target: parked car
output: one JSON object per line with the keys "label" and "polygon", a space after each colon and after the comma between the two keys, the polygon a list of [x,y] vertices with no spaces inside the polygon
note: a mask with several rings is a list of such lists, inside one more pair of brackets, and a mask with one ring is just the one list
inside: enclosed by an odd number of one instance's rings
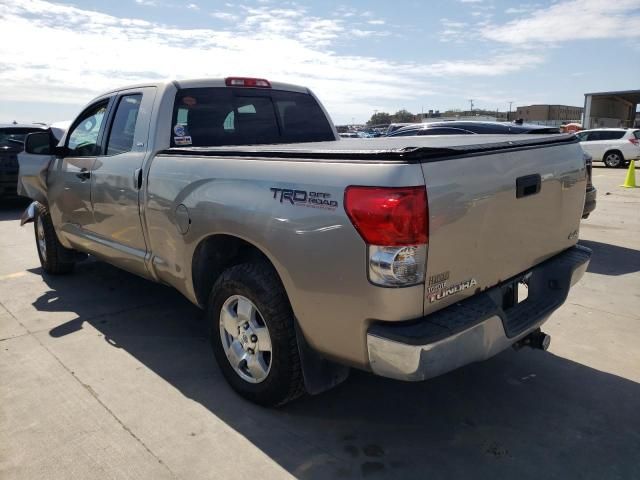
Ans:
{"label": "parked car", "polygon": [[387,136],[401,128],[412,125],[419,125],[421,124],[412,123],[408,123],[404,122],[406,123],[392,123],[388,126],[386,130],[386,134]]}
{"label": "parked car", "polygon": [[587,219],[591,213],[595,210],[596,206],[597,190],[592,182],[592,160],[591,155],[584,151],[585,164],[587,169],[587,180],[585,200],[582,218]]}
{"label": "parked car", "polygon": [[387,136],[396,136],[449,135],[472,134],[552,134],[561,133],[560,128],[530,124],[521,124],[502,122],[476,121],[444,121],[408,125],[387,133]]}
{"label": "parked car", "polygon": [[590,154],[595,162],[603,162],[608,167],[613,168],[626,166],[630,160],[634,160],[640,158],[640,129],[604,128],[587,130],[576,133],[584,150]]}
{"label": "parked car", "polygon": [[[557,134],[561,132],[559,127],[551,127],[532,124],[480,121],[443,121],[405,126],[387,135],[391,137],[422,136],[449,135],[505,134],[509,135],[518,134]],[[587,188],[582,218],[586,219],[596,207],[597,191],[592,182],[592,165],[590,156],[585,155],[585,163],[588,173]]]}
{"label": "parked car", "polygon": [[492,356],[514,344],[546,349],[550,338],[539,329],[587,269],[591,251],[577,244],[587,174],[582,151],[574,135],[530,136],[478,135],[340,140],[324,108],[307,88],[259,79],[234,77],[220,80],[183,80],[116,89],[94,99],[79,115],[60,142],[47,153],[48,133],[35,133],[26,138],[26,153],[42,153],[40,164],[21,169],[20,183],[29,187],[35,201],[24,213],[23,222],[34,221],[35,242],[43,271],[48,274],[70,273],[81,251],[153,281],[173,286],[206,312],[213,351],[224,377],[239,394],[262,405],[281,405],[305,393],[319,393],[346,379],[350,366],[400,380],[420,381]]}
{"label": "parked car", "polygon": [[16,190],[19,170],[18,155],[23,151],[25,137],[30,133],[41,131],[45,131],[48,127],[43,124],[8,124],[4,125],[0,125],[0,197],[14,196],[18,195]]}

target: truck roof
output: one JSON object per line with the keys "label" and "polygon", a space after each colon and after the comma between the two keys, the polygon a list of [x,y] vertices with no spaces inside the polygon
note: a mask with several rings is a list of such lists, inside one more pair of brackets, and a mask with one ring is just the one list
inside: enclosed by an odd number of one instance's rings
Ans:
{"label": "truck roof", "polygon": [[[227,87],[225,82],[226,78],[211,78],[189,79],[170,79],[159,82],[150,82],[127,85],[116,88],[103,93],[97,98],[124,90],[147,87],[154,87],[162,89],[171,84],[175,85],[178,89],[193,88]],[[309,93],[309,89],[302,86],[280,82],[274,82],[269,80],[272,89],[290,91],[302,93]]]}

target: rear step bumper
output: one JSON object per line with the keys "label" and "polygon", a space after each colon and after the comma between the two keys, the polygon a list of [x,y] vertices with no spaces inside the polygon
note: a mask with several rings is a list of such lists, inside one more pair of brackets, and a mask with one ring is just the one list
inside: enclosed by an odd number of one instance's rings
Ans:
{"label": "rear step bumper", "polygon": [[[434,377],[468,364],[490,358],[539,328],[566,299],[571,286],[578,282],[587,269],[591,255],[591,250],[581,246],[574,246],[524,273],[470,298],[422,318],[410,322],[373,323],[367,332],[367,343],[370,366],[374,373],[382,376],[409,381],[419,381]],[[521,282],[528,286],[528,298],[520,303],[510,301],[517,293],[517,287],[524,288]]]}

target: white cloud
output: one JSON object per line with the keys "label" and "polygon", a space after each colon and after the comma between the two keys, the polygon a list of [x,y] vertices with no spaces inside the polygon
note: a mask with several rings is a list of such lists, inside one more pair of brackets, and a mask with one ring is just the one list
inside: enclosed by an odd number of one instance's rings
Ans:
{"label": "white cloud", "polygon": [[491,40],[513,44],[525,44],[533,42],[551,43],[571,40],[640,37],[640,16],[638,0],[566,0],[557,2],[545,9],[539,9],[524,18],[511,21],[503,25],[493,25],[483,30],[483,36]]}
{"label": "white cloud", "polygon": [[200,9],[200,8],[197,4],[193,3],[188,3],[190,4],[187,4],[186,8],[192,10],[199,11]]}
{"label": "white cloud", "polygon": [[433,64],[428,67],[434,75],[438,75],[442,76],[447,75],[457,76],[462,75],[485,76],[497,76],[515,72],[538,65],[544,62],[544,57],[539,55],[518,53],[509,54],[487,55],[485,60],[451,61],[445,61]]}
{"label": "white cloud", "polygon": [[214,12],[210,14],[211,17],[222,20],[229,21],[233,21],[238,19],[238,16],[227,12]]}
{"label": "white cloud", "polygon": [[376,19],[374,20],[370,20],[366,23],[373,25],[384,25],[385,23],[385,21],[380,19]]}
{"label": "white cloud", "polygon": [[527,13],[533,10],[533,8],[532,7],[524,6],[521,6],[517,7],[511,7],[506,9],[504,13],[511,15],[516,15],[520,14]]}
{"label": "white cloud", "polygon": [[123,18],[43,0],[14,0],[10,3],[0,3],[0,85],[0,111],[7,111],[2,102],[25,101],[81,105],[100,92],[129,83],[177,78],[220,77],[232,75],[255,76],[306,85],[313,89],[337,118],[367,118],[371,114],[369,104],[392,110],[396,106],[435,93],[434,88],[442,89],[441,76],[496,76],[539,64],[541,57],[489,55],[486,60],[451,60],[426,64],[393,61],[359,55],[340,55],[332,50],[338,42],[347,41],[354,36],[380,36],[390,34],[385,32],[353,29],[344,19],[315,17],[300,7],[281,8],[253,7],[236,8],[237,16],[230,18],[225,11],[212,13],[215,17],[236,21],[233,31],[209,28],[185,29],[132,18]]}
{"label": "white cloud", "polygon": [[135,3],[145,6],[153,6],[153,7],[157,6],[157,5],[156,1],[152,0],[135,0]]}

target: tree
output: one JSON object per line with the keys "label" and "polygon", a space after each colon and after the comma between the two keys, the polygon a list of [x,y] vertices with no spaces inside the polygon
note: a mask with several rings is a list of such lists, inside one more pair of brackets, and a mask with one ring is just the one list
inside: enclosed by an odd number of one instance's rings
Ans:
{"label": "tree", "polygon": [[391,118],[392,122],[399,123],[407,123],[420,121],[419,120],[416,115],[413,114],[405,109],[401,109],[394,114]]}
{"label": "tree", "polygon": [[371,116],[371,117],[367,124],[368,125],[390,124],[392,122],[391,118],[392,118],[390,114],[385,112],[378,112]]}

